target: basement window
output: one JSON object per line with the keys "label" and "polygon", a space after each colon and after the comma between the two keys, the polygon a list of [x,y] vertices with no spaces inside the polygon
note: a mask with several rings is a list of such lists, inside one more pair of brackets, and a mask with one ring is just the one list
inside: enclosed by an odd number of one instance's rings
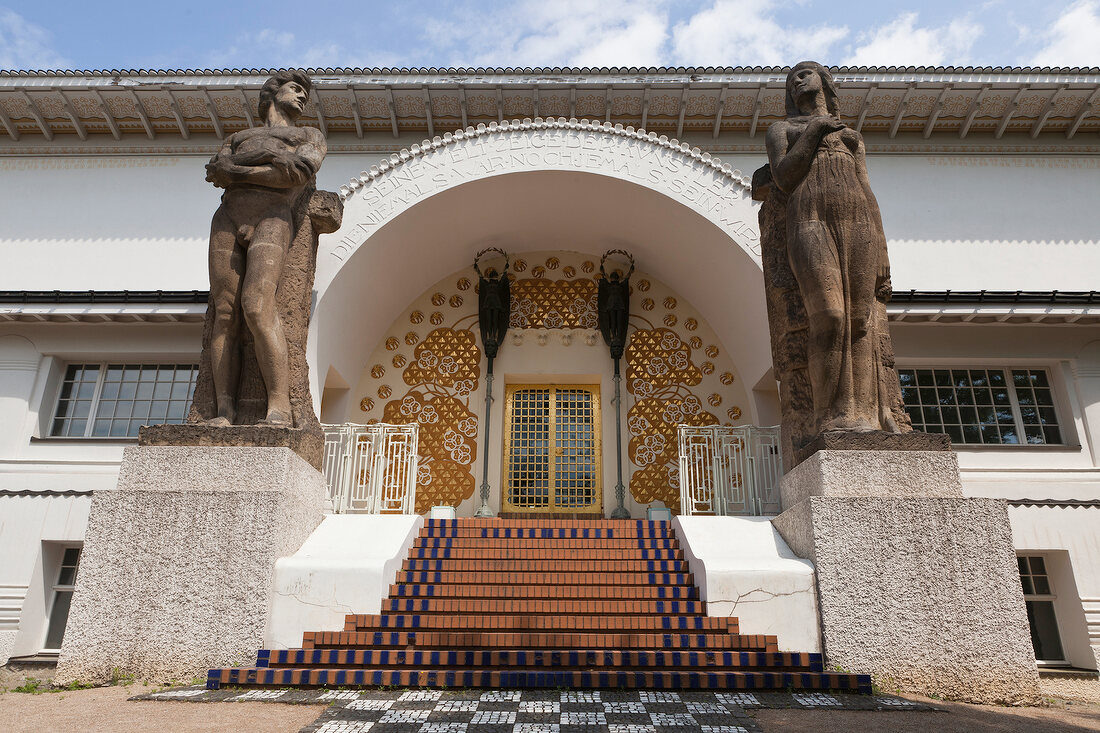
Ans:
{"label": "basement window", "polygon": [[191,402],[199,367],[194,364],[94,364],[71,364],[67,366],[50,432],[52,437],[136,437],[141,425],[184,422]]}
{"label": "basement window", "polygon": [[45,643],[45,650],[60,650],[68,618],[79,565],[81,549],[77,547],[65,548],[57,578],[53,586],[53,598],[49,613],[48,625]]}
{"label": "basement window", "polygon": [[999,369],[920,368],[898,370],[904,404],[915,430],[949,434],[953,443],[968,445],[1060,445],[1064,442],[1054,402],[1054,394],[1047,369],[1038,368]]}
{"label": "basement window", "polygon": [[1032,640],[1037,662],[1055,665],[1067,665],[1061,642],[1054,605],[1056,597],[1047,572],[1045,561],[1042,556],[1018,556],[1018,564]]}

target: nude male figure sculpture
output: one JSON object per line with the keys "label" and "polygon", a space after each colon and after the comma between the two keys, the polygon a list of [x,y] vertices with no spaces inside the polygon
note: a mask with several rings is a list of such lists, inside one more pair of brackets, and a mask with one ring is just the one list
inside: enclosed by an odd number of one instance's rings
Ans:
{"label": "nude male figure sculpture", "polygon": [[306,105],[311,85],[309,78],[297,71],[286,71],[270,78],[260,91],[259,114],[265,125],[232,134],[207,165],[207,180],[225,191],[211,224],[209,259],[213,324],[209,348],[217,414],[208,424],[226,426],[236,423],[238,386],[241,369],[242,320],[253,336],[256,357],[267,391],[267,414],[261,425],[291,426],[288,345],[275,301],[284,261],[296,229],[292,214],[300,197],[310,193],[327,150],[323,134],[315,128],[294,126]]}

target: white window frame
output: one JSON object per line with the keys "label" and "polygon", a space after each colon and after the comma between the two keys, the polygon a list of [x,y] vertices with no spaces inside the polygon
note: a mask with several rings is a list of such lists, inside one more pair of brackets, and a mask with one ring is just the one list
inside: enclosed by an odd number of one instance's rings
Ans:
{"label": "white window frame", "polygon": [[[196,382],[200,363],[186,359],[135,359],[130,358],[105,360],[87,359],[74,359],[62,361],[59,366],[59,371],[51,408],[41,434],[49,440],[131,441],[136,440],[136,436],[97,436],[92,434],[109,365],[138,366],[155,365],[157,366],[190,364],[196,370]],[[90,404],[90,409],[83,435],[54,435],[54,425],[57,419],[68,370],[71,365],[97,366],[99,371]],[[193,394],[186,399],[189,404]]]}
{"label": "white window frame", "polygon": [[[1063,393],[1061,371],[1058,365],[1045,361],[1030,363],[1026,361],[1020,362],[947,361],[918,359],[898,362],[895,367],[896,372],[907,370],[998,370],[1004,373],[1009,387],[1008,392],[1014,422],[1021,440],[1017,443],[981,443],[951,442],[954,450],[989,449],[999,450],[1028,449],[1033,450],[1056,449],[1079,449],[1074,423],[1075,415]],[[1058,421],[1057,426],[1060,432],[1061,443],[1027,443],[1025,426],[1012,377],[1013,370],[1042,370],[1046,372],[1054,410]]]}
{"label": "white window frame", "polygon": [[[42,632],[41,643],[41,653],[48,654],[56,654],[60,652],[60,648],[45,647],[48,638],[51,622],[59,591],[75,593],[75,586],[83,559],[83,543],[57,543],[56,547],[60,554],[58,564],[53,570],[53,577],[50,587],[50,596],[48,600],[48,608]],[[78,549],[78,558],[72,584],[59,584],[61,571],[64,567],[64,556],[68,549]]]}
{"label": "white window frame", "polygon": [[[1047,667],[1062,668],[1072,666],[1066,656],[1066,650],[1061,620],[1058,611],[1057,596],[1051,576],[1050,565],[1050,557],[1043,552],[1027,551],[1017,551],[1017,558],[1029,558],[1029,571],[1030,569],[1030,558],[1037,557],[1042,559],[1046,571],[1043,575],[1051,592],[1046,594],[1028,593],[1024,591],[1023,595],[1025,602],[1030,601],[1046,601],[1051,603],[1056,631],[1057,631],[1062,652],[1062,660],[1043,660],[1036,658],[1036,664],[1041,667]],[[1034,577],[1034,574],[1029,572],[1028,577]]]}

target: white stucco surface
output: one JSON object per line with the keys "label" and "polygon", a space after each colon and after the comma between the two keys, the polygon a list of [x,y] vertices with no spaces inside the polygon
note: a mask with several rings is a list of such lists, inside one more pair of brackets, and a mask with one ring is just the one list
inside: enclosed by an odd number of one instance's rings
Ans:
{"label": "white stucco surface", "polygon": [[345,614],[360,613],[374,614],[381,610],[381,601],[388,596],[389,588],[425,520],[418,515],[328,515],[295,554],[276,561],[272,599],[264,640],[266,648],[299,648],[305,631],[335,631],[344,629]]}
{"label": "white stucco surface", "polygon": [[781,651],[821,652],[813,563],[795,555],[772,525],[769,517],[676,516],[673,523],[709,616],[737,616],[742,634],[775,634]]}

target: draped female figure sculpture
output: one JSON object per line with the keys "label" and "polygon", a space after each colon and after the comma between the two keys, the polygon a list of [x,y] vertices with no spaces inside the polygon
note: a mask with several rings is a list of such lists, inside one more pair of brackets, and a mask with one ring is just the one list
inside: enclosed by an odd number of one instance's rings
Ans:
{"label": "draped female figure sculpture", "polygon": [[837,118],[837,91],[829,71],[816,62],[801,62],[792,69],[786,80],[786,119],[769,126],[766,140],[772,184],[786,196],[785,219],[787,258],[805,309],[808,333],[806,355],[814,418],[808,423],[814,434],[832,430],[908,432],[907,421],[899,420],[900,391],[892,369],[884,370],[884,361],[893,362],[882,304],[889,297],[890,285],[887,249],[879,209],[869,184],[862,136]]}

